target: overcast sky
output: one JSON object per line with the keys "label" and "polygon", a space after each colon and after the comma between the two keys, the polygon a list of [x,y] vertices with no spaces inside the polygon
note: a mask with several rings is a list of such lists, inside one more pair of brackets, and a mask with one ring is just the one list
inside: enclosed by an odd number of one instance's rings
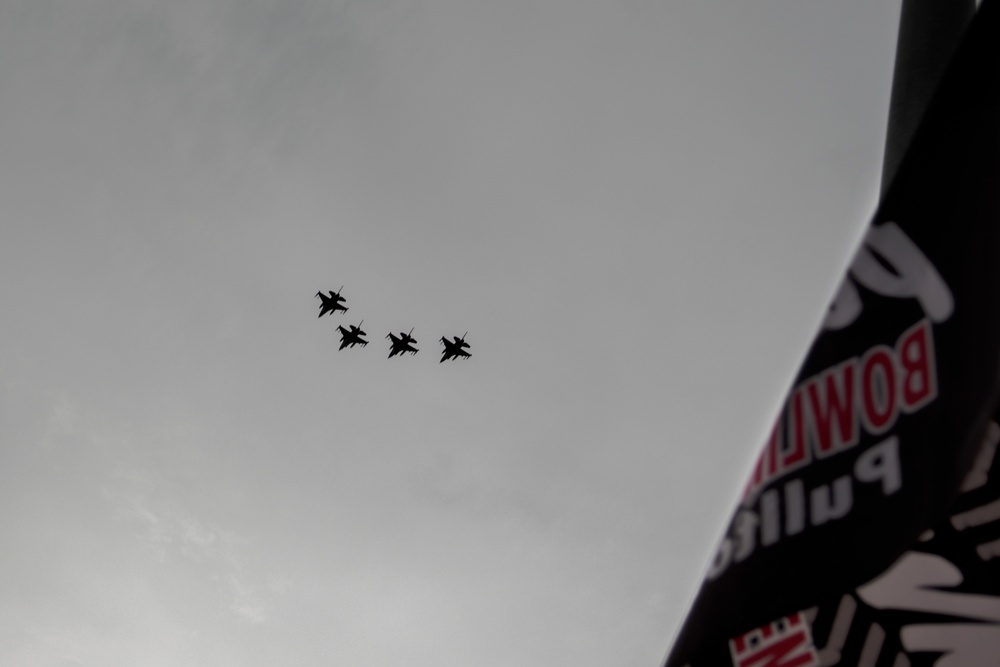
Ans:
{"label": "overcast sky", "polygon": [[[682,621],[758,448],[876,203],[899,8],[897,1],[450,0],[0,0],[0,664],[28,667],[186,666],[657,667]],[[440,363],[440,336],[467,332],[472,359]],[[386,333],[413,327],[420,353],[389,360]],[[349,312],[319,319],[315,291],[342,287]],[[337,325],[363,321],[370,345],[338,351]]]}

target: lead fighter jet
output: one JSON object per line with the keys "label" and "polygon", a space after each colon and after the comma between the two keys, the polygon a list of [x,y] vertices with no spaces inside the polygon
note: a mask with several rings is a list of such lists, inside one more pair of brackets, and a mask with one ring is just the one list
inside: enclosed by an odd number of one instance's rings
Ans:
{"label": "lead fighter jet", "polygon": [[358,326],[350,325],[350,331],[346,330],[343,326],[337,326],[341,333],[341,342],[339,350],[341,350],[348,346],[353,347],[356,345],[366,346],[369,342],[361,338],[361,336],[367,335],[360,327],[363,321]]}
{"label": "lead fighter jet", "polygon": [[462,357],[463,358],[468,358],[472,355],[462,348],[470,348],[470,346],[464,339],[468,332],[460,338],[455,336],[453,341],[449,341],[446,337],[442,337],[440,340],[444,346],[443,354],[440,363],[446,360]]}
{"label": "lead fighter jet", "polygon": [[338,309],[345,312],[349,309],[345,306],[341,305],[341,302],[346,302],[346,299],[340,295],[340,291],[337,292],[329,291],[329,297],[322,294],[322,292],[317,292],[315,296],[321,299],[321,309],[319,315],[321,317],[328,312],[335,314]]}
{"label": "lead fighter jet", "polygon": [[407,352],[415,355],[418,350],[411,344],[418,342],[412,336],[412,327],[409,333],[405,333],[401,332],[398,338],[391,332],[385,337],[391,340],[391,349],[388,358],[392,358],[393,356]]}

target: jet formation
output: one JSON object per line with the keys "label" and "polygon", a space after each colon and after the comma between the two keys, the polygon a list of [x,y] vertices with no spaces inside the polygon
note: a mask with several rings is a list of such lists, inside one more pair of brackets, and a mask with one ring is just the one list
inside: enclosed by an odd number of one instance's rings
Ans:
{"label": "jet formation", "polygon": [[357,326],[349,325],[350,329],[349,331],[342,326],[337,326],[341,334],[341,343],[339,349],[342,350],[346,347],[353,347],[357,345],[365,346],[369,343],[361,337],[367,335],[360,327],[363,321]]}
{"label": "jet formation", "polygon": [[323,295],[321,291],[318,291],[315,296],[321,299],[321,309],[319,315],[321,317],[328,312],[335,314],[338,309],[345,312],[349,309],[345,306],[341,305],[341,302],[346,302],[346,299],[340,295],[340,291],[342,291],[343,287],[337,292],[330,291],[328,296]]}
{"label": "jet formation", "polygon": [[440,340],[444,347],[440,363],[450,359],[464,358],[468,358],[472,355],[463,349],[472,347],[464,340],[468,332],[460,338],[455,336],[453,341],[449,341],[444,335]]}
{"label": "jet formation", "polygon": [[[388,358],[407,353],[414,355],[420,350],[413,345],[418,342],[412,335],[413,331],[412,327],[409,333],[400,332],[398,337],[391,331],[386,337],[390,342],[391,347]],[[461,337],[454,336],[452,341],[444,335],[440,340],[444,347],[440,363],[451,359],[468,358],[472,355],[467,351],[471,346],[465,342],[466,333]],[[319,291],[314,295],[321,300],[319,318],[328,313],[335,316],[338,311],[347,312],[346,299],[340,293],[344,287],[337,291],[329,291],[328,296]],[[362,321],[356,326],[351,324],[347,330],[342,326],[338,326],[341,336],[340,351],[346,347],[367,346],[368,342],[362,337],[368,334],[361,329]]]}
{"label": "jet formation", "polygon": [[389,359],[398,354],[408,352],[414,356],[419,350],[411,345],[418,342],[412,336],[413,329],[408,333],[401,332],[398,338],[391,332],[385,337],[391,340],[391,350],[388,356]]}

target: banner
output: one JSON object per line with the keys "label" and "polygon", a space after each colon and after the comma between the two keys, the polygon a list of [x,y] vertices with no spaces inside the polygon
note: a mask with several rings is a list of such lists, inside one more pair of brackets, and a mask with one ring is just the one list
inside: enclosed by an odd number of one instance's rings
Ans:
{"label": "banner", "polygon": [[994,455],[1000,431],[994,416],[1000,396],[1000,8],[997,0],[985,0],[965,35],[842,282],[827,317],[798,374],[667,662],[667,666],[809,667],[815,665],[938,665],[942,667],[1000,663],[1000,467]]}

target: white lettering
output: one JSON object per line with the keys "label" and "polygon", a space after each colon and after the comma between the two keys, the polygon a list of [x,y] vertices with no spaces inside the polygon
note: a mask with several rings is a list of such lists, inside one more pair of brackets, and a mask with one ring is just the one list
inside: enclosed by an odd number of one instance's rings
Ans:
{"label": "white lettering", "polygon": [[855,477],[861,482],[872,482],[881,481],[883,495],[891,495],[902,487],[901,469],[898,452],[898,438],[893,436],[876,445],[871,447],[859,456],[855,463],[854,470]]}
{"label": "white lettering", "polygon": [[991,663],[986,656],[993,656],[994,665],[1000,651],[1000,612],[1000,597],[963,593],[940,589],[956,587],[962,583],[963,576],[959,568],[941,556],[916,552],[908,552],[880,577],[856,590],[861,599],[877,609],[896,609],[946,615],[964,619],[980,621],[972,624],[959,622],[904,625],[899,634],[904,650],[911,652],[933,652],[943,654],[933,663],[938,667],[969,667]]}
{"label": "white lettering", "polygon": [[839,477],[830,484],[821,484],[807,490],[800,478],[788,480],[783,486],[783,491],[773,488],[761,494],[755,503],[743,507],[736,513],[727,536],[722,540],[705,578],[710,581],[721,575],[734,562],[738,563],[750,558],[759,547],[767,547],[779,542],[782,537],[794,535],[816,526],[848,516],[854,508],[855,484],[876,483],[885,497],[896,492],[902,487],[902,475],[898,453],[898,438],[893,436],[869,448],[860,454],[854,464],[852,474]]}
{"label": "white lettering", "polygon": [[847,475],[834,480],[833,485],[823,485],[813,489],[811,493],[811,522],[814,527],[832,520],[844,517],[852,508],[853,502],[851,479]]}
{"label": "white lettering", "polygon": [[870,228],[849,269],[847,277],[843,280],[822,327],[828,330],[841,329],[853,323],[863,310],[863,303],[854,282],[880,295],[893,298],[915,298],[926,315],[937,324],[949,318],[955,305],[950,290],[935,268],[915,243],[892,221]]}
{"label": "white lettering", "polygon": [[939,589],[955,587],[962,583],[963,577],[959,568],[941,556],[918,552],[907,552],[883,575],[858,589],[858,595],[870,605],[878,609],[901,609],[945,614],[963,618],[1000,622],[1000,597],[953,592]]}

